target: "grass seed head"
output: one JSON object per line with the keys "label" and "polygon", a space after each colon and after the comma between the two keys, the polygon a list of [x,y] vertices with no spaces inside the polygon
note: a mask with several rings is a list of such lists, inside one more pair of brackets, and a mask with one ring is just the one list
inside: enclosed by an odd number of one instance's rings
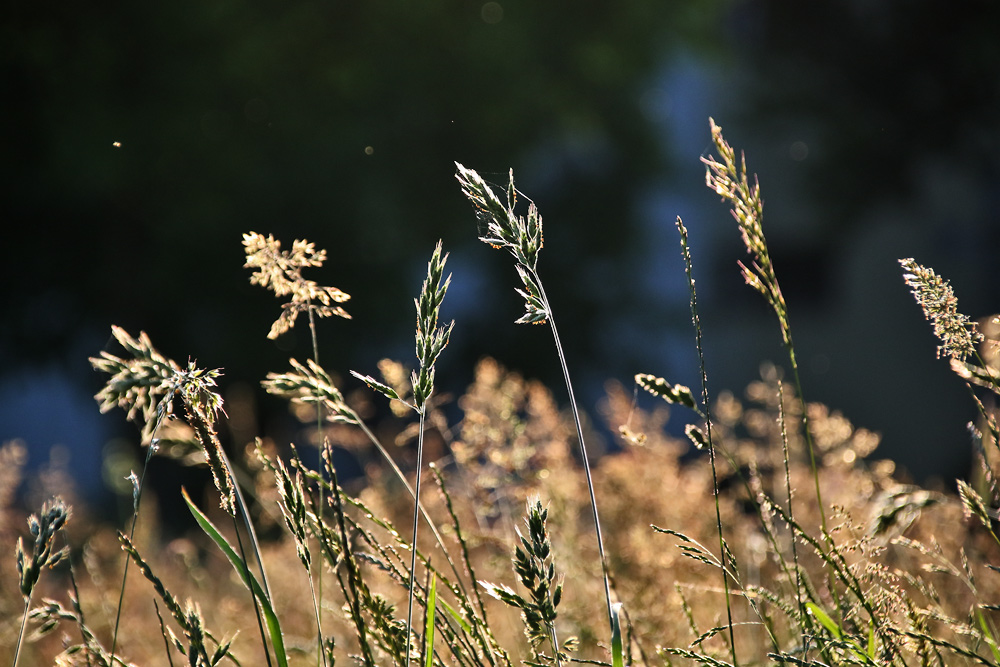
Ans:
{"label": "grass seed head", "polygon": [[918,263],[912,258],[898,260],[905,271],[904,279],[924,313],[925,317],[932,323],[934,333],[941,343],[937,351],[939,358],[943,355],[960,362],[976,352],[976,344],[984,340],[984,336],[978,331],[977,324],[957,310],[957,299],[950,284],[931,269]]}
{"label": "grass seed head", "polygon": [[349,295],[334,287],[320,286],[316,282],[303,278],[302,270],[309,267],[320,267],[326,260],[326,250],[316,250],[314,244],[305,240],[294,240],[291,251],[281,250],[281,243],[270,235],[266,237],[253,231],[243,235],[243,243],[246,256],[245,267],[254,271],[250,279],[251,284],[258,284],[273,292],[278,297],[291,296],[290,300],[282,305],[282,314],[272,325],[268,338],[273,340],[293,327],[299,313],[310,312],[319,317],[339,316],[350,320],[350,316],[339,304],[351,299]]}

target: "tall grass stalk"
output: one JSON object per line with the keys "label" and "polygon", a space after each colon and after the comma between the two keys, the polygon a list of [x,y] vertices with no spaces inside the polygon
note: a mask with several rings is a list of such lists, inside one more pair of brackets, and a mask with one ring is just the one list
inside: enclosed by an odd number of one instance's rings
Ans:
{"label": "tall grass stalk", "polygon": [[[687,230],[680,216],[676,220],[676,226],[679,232],[683,259],[690,292],[690,307],[696,340],[696,345],[699,361],[700,377],[702,393],[702,404],[705,414],[707,445],[711,468],[716,519],[719,542],[719,553],[724,560],[727,552],[723,532],[720,506],[718,477],[716,466],[716,450],[713,438],[711,407],[702,337],[702,330],[697,305],[697,295]],[[738,665],[734,633],[729,580],[726,567],[721,567],[724,588],[727,620],[733,664]]]}
{"label": "tall grass stalk", "polygon": [[354,375],[391,400],[399,400],[417,412],[419,418],[417,459],[414,489],[414,505],[412,525],[411,560],[409,574],[409,581],[405,660],[409,665],[411,649],[414,589],[416,576],[417,536],[420,513],[420,502],[425,424],[429,400],[434,391],[435,365],[437,359],[449,341],[454,322],[446,326],[438,326],[441,305],[451,281],[451,275],[443,279],[448,253],[442,255],[442,244],[439,240],[428,264],[427,275],[424,281],[418,298],[414,300],[417,312],[415,340],[419,369],[413,372],[411,377],[412,393],[412,403],[408,403],[391,387],[372,378],[352,371]]}
{"label": "tall grass stalk", "polygon": [[[788,447],[788,436],[785,416],[783,383],[781,377],[777,378],[780,434],[782,445],[782,455],[785,490],[789,517],[794,518],[794,513],[792,503],[793,496],[792,492],[790,466],[790,459]],[[803,597],[802,574],[799,564],[797,540],[793,534],[790,540],[795,578],[795,591],[796,601],[801,619],[807,619],[806,609]],[[803,633],[802,640],[802,654],[806,655],[808,646],[807,633]]]}
{"label": "tall grass stalk", "polygon": [[739,262],[742,274],[747,284],[760,293],[771,306],[777,316],[784,345],[788,355],[797,394],[802,406],[803,427],[814,481],[815,493],[819,508],[822,532],[828,537],[826,510],[822,498],[814,449],[786,304],[773,265],[762,226],[763,208],[759,184],[755,175],[753,185],[750,184],[744,155],[737,164],[735,150],[724,139],[721,128],[710,118],[711,137],[722,162],[710,157],[701,159],[706,166],[706,185],[732,205],[732,214],[738,225],[746,250],[754,259],[750,266]]}
{"label": "tall grass stalk", "polygon": [[515,267],[524,287],[516,291],[525,299],[525,314],[516,323],[549,324],[566,385],[587,483],[601,565],[609,629],[613,627],[614,619],[607,561],[591,471],[579,412],[568,367],[550,304],[537,271],[538,254],[543,245],[542,219],[534,202],[530,202],[526,218],[515,213],[517,191],[514,185],[513,170],[510,170],[505,205],[477,172],[456,162],[456,176],[464,194],[474,206],[482,224],[480,240],[498,249],[507,249],[515,258]]}
{"label": "tall grass stalk", "polygon": [[[255,232],[244,234],[243,243],[247,259],[244,267],[254,269],[251,284],[259,284],[273,292],[279,297],[291,297],[283,306],[282,315],[273,324],[267,338],[273,339],[293,327],[298,313],[307,313],[314,362],[318,367],[320,362],[316,318],[335,316],[350,319],[350,315],[339,305],[349,300],[350,295],[334,287],[325,287],[303,277],[302,272],[306,268],[322,266],[326,259],[326,250],[318,250],[309,241],[296,239],[291,250],[281,250],[281,243],[271,236],[265,237]],[[307,576],[313,593],[314,615],[317,626],[317,665],[324,661],[323,650],[324,643],[321,616],[323,593],[323,569],[316,573],[315,582],[313,571],[307,567]],[[324,401],[316,400],[314,404],[316,412],[317,446],[321,445]],[[319,508],[325,507],[322,484],[319,490]]]}
{"label": "tall grass stalk", "polygon": [[[814,484],[814,491],[819,513],[821,532],[828,548],[832,551],[837,548],[828,528],[826,510],[821,489],[812,431],[806,406],[787,308],[773,265],[762,226],[763,204],[757,179],[750,185],[744,155],[737,164],[735,152],[723,137],[721,128],[710,118],[711,137],[722,162],[712,158],[701,158],[706,167],[706,185],[732,205],[732,214],[738,225],[746,250],[754,258],[750,266],[739,262],[742,274],[747,284],[760,293],[771,306],[777,317],[784,345],[788,356],[797,397],[801,406],[802,426]],[[828,570],[828,588],[834,600],[835,613],[840,621],[841,607],[833,570]],[[789,495],[788,513],[792,514],[792,499]],[[804,615],[801,619],[810,626],[809,617]]]}
{"label": "tall grass stalk", "polygon": [[[313,581],[313,570],[307,567],[307,575],[310,581],[310,592],[313,605],[313,610],[317,628],[317,665],[326,664],[325,654],[323,650],[324,642],[321,613],[323,597],[323,568],[320,568],[315,577],[315,585]],[[311,298],[307,301],[309,322],[313,353],[312,359],[318,365],[320,364],[318,338],[314,311]],[[320,401],[316,401],[316,429],[317,439],[323,438],[324,404]],[[322,484],[319,490],[319,507],[325,507]]]}

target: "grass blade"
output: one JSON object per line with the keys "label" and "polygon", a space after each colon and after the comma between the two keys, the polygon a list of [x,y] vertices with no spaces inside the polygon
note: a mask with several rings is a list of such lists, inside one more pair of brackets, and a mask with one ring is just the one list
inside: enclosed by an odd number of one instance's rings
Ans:
{"label": "grass blade", "polygon": [[473,632],[472,626],[460,615],[458,611],[442,599],[440,602],[445,609],[455,620],[463,630],[465,632],[471,635]]}
{"label": "grass blade", "polygon": [[810,613],[837,639],[841,639],[843,635],[841,628],[817,605],[811,602],[807,602],[806,606]]}
{"label": "grass blade", "polygon": [[436,600],[436,576],[432,575],[429,590],[426,601],[426,615],[425,638],[424,655],[425,653],[425,667],[432,667],[433,661],[433,653],[435,622]]}
{"label": "grass blade", "polygon": [[258,601],[263,612],[277,661],[280,667],[287,667],[288,663],[279,621],[266,595],[257,580],[226,539],[192,501],[186,491],[182,489],[182,493],[184,500],[195,519],[204,532],[210,537],[230,561],[245,584],[251,591]]}
{"label": "grass blade", "polygon": [[612,667],[624,667],[624,654],[620,618],[620,612],[622,607],[622,603],[615,603],[612,607],[612,638],[611,642],[612,654]]}

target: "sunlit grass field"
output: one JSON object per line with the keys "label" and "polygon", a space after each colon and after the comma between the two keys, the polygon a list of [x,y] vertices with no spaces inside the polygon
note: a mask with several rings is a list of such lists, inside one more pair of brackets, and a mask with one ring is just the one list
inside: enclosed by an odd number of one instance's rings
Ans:
{"label": "sunlit grass field", "polygon": [[[477,364],[465,393],[453,398],[436,392],[436,364],[457,324],[439,320],[451,281],[445,242],[433,247],[414,305],[413,359],[384,359],[365,369],[328,368],[315,331],[350,316],[349,295],[309,277],[328,257],[314,242],[246,233],[243,242],[250,281],[280,299],[268,338],[308,326],[313,354],[261,378],[264,390],[286,400],[300,421],[310,452],[263,436],[227,452],[219,436],[229,417],[219,393],[226,371],[160,354],[151,335],[112,328],[117,347],[96,354],[90,362],[106,379],[94,409],[117,411],[135,425],[146,456],[127,478],[133,510],[128,523],[112,528],[75,503],[71,476],[55,468],[31,483],[46,499],[27,517],[13,502],[25,464],[24,443],[8,442],[0,450],[0,536],[11,552],[0,572],[0,661],[14,665],[454,665],[460,667],[598,665],[1000,665],[997,484],[998,438],[994,394],[1000,393],[996,318],[974,321],[961,312],[949,282],[914,259],[900,259],[900,289],[910,289],[939,341],[937,354],[965,386],[980,418],[969,426],[969,444],[980,464],[971,479],[952,488],[925,489],[901,480],[892,461],[879,459],[879,437],[828,406],[811,402],[800,380],[790,312],[768,249],[761,191],[751,171],[712,120],[713,157],[703,159],[707,185],[729,208],[748,255],[736,268],[771,309],[786,357],[761,364],[761,378],[744,388],[715,387],[705,370],[697,292],[698,256],[679,217],[676,236],[690,291],[692,345],[701,361],[700,386],[682,387],[648,368],[626,380],[608,380],[605,398],[593,406],[578,406],[557,323],[560,308],[545,295],[542,215],[513,182],[496,189],[472,170],[456,163],[458,186],[471,203],[469,228],[485,243],[513,258],[512,285],[524,301],[524,313],[496,313],[497,321],[547,327],[566,382],[549,388],[486,357]],[[211,471],[210,492],[183,497],[196,529],[174,539],[165,538],[145,475],[166,457]],[[346,450],[362,464],[362,478],[340,479],[336,450]],[[596,457],[597,431],[615,433],[621,451]],[[391,417],[369,424],[375,403],[388,406]],[[665,428],[672,418],[687,424],[683,438]]]}

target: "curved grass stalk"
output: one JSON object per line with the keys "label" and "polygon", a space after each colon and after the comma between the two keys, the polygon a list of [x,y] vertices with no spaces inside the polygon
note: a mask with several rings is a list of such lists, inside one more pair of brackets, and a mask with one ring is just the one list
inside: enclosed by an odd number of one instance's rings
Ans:
{"label": "curved grass stalk", "polygon": [[760,293],[774,310],[778,320],[783,342],[789,358],[796,390],[803,409],[803,427],[820,515],[821,529],[831,547],[833,542],[827,531],[826,509],[823,502],[813,443],[798,367],[786,304],[776,275],[762,227],[763,205],[758,181],[750,185],[744,156],[737,164],[735,151],[724,139],[721,128],[709,118],[713,142],[723,162],[710,158],[701,158],[706,167],[706,185],[732,205],[732,214],[738,225],[746,250],[754,259],[750,266],[739,262],[742,274],[747,284]]}
{"label": "curved grass stalk", "polygon": [[583,467],[586,475],[590,504],[595,525],[595,530],[601,565],[609,625],[613,628],[615,621],[609,581],[609,570],[606,558],[594,486],[582,428],[582,423],[573,389],[568,367],[549,303],[540,280],[535,275],[541,300],[548,317],[548,322],[552,332],[557,353],[563,373],[578,439]]}
{"label": "curved grass stalk", "polygon": [[[255,232],[249,232],[242,237],[246,258],[245,268],[254,269],[250,284],[258,284],[270,290],[278,297],[290,297],[283,307],[281,316],[273,324],[267,338],[273,339],[293,327],[299,313],[306,312],[308,317],[314,362],[319,365],[319,351],[315,318],[335,316],[350,319],[350,315],[338,304],[348,301],[351,296],[334,287],[322,286],[303,277],[302,273],[305,268],[322,266],[326,259],[326,251],[316,249],[313,243],[297,239],[293,241],[291,250],[281,250],[281,243],[270,236],[265,237]],[[323,597],[323,573],[320,569],[318,579],[314,584],[312,571],[306,568],[314,600],[314,614],[317,625],[317,665],[325,661],[323,636],[320,611]],[[317,401],[317,437],[322,435],[322,401]],[[325,507],[320,489],[320,508]]]}
{"label": "curved grass stalk", "polygon": [[549,324],[564,377],[577,435],[583,468],[585,470],[601,565],[609,630],[613,628],[614,620],[608,568],[596,499],[581,421],[569,371],[550,304],[537,271],[538,254],[543,245],[542,217],[534,203],[530,203],[526,218],[515,213],[517,191],[514,185],[513,170],[509,173],[506,203],[502,202],[477,172],[456,162],[456,177],[465,195],[477,210],[482,226],[480,240],[498,249],[507,249],[515,258],[515,267],[524,288],[515,290],[524,298],[525,312],[515,323]]}

